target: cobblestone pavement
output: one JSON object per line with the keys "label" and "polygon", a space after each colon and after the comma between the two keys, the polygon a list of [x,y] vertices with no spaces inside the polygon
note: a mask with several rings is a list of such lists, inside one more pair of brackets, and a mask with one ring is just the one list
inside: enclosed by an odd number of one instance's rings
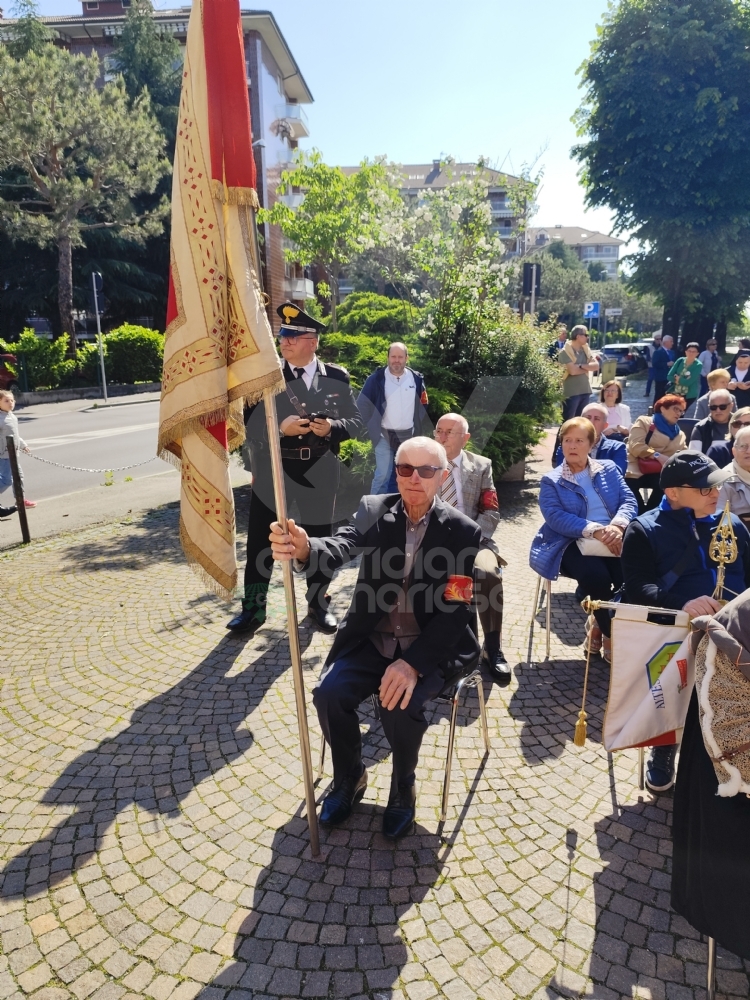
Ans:
{"label": "cobblestone pavement", "polygon": [[[225,633],[226,609],[188,572],[179,550],[174,508],[43,542],[3,555],[4,624],[0,734],[0,941],[0,998],[30,996],[43,1000],[191,1000],[332,997],[408,1000],[575,996],[702,1000],[707,946],[669,907],[671,797],[637,792],[635,751],[606,755],[599,742],[608,677],[602,662],[593,663],[588,744],[579,750],[571,742],[583,679],[582,614],[564,580],[553,588],[552,662],[543,663],[543,613],[528,641],[535,579],[527,567],[528,546],[539,519],[533,477],[526,485],[502,487],[500,544],[507,558],[505,646],[514,668],[513,684],[502,690],[487,683],[492,752],[483,760],[474,693],[462,709],[448,823],[438,837],[438,811],[448,726],[442,707],[427,734],[419,770],[418,831],[395,846],[378,832],[389,781],[389,759],[378,723],[364,713],[370,782],[365,800],[344,828],[323,834],[323,860],[312,860],[307,843],[283,602],[279,587],[272,591],[270,622],[251,642],[238,641]],[[746,966],[732,955],[720,953],[718,979],[722,997],[748,996]],[[304,624],[301,630],[308,694],[330,641]],[[335,584],[335,608],[343,611],[354,578],[349,570]],[[320,744],[317,722],[310,712],[313,750]]]}

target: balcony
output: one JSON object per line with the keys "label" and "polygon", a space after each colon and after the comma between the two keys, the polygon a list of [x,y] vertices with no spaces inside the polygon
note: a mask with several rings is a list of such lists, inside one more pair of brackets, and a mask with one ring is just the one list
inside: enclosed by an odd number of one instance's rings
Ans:
{"label": "balcony", "polygon": [[290,299],[300,301],[315,298],[314,284],[312,280],[307,278],[287,278],[285,281],[285,293]]}
{"label": "balcony", "polygon": [[275,107],[276,120],[272,125],[276,131],[286,133],[291,139],[296,140],[310,135],[307,117],[301,105],[297,104],[282,104]]}

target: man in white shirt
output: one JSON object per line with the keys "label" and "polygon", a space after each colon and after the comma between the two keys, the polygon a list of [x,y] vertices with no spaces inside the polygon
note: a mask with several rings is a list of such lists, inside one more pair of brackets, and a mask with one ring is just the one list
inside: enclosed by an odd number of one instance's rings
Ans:
{"label": "man in white shirt", "polygon": [[366,380],[357,402],[374,448],[376,467],[371,489],[373,495],[396,493],[397,489],[394,468],[394,456],[401,442],[421,434],[428,399],[422,375],[408,366],[408,351],[404,343],[396,342],[389,346],[387,366],[376,369]]}
{"label": "man in white shirt", "polygon": [[437,423],[434,436],[445,449],[451,474],[442,485],[440,498],[477,523],[482,533],[480,547],[474,563],[474,588],[475,602],[484,634],[483,658],[492,677],[501,685],[507,685],[511,678],[511,671],[501,647],[503,612],[503,592],[502,567],[507,563],[500,555],[493,536],[499,522],[499,509],[490,459],[464,450],[470,436],[468,423],[462,415],[453,413],[443,415]]}

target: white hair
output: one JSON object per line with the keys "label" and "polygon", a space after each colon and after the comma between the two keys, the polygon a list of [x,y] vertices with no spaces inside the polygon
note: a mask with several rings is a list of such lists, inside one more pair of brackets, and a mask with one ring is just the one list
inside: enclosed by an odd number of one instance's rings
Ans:
{"label": "white hair", "polygon": [[598,402],[591,402],[584,407],[581,415],[584,416],[587,411],[597,410],[601,413],[606,417],[608,417],[608,409],[604,403]]}
{"label": "white hair", "polygon": [[722,388],[720,389],[712,390],[709,394],[709,403],[716,398],[721,397],[728,398],[731,402],[732,395],[727,388]]}
{"label": "white hair", "polygon": [[750,426],[744,426],[739,428],[735,435],[732,443],[734,444],[738,442],[741,436],[745,435],[746,436],[750,435]]}
{"label": "white hair", "polygon": [[438,422],[443,419],[450,419],[458,422],[461,427],[464,434],[469,433],[469,424],[465,417],[459,414],[453,413],[446,413],[439,418]]}
{"label": "white hair", "polygon": [[399,464],[404,452],[412,447],[426,450],[430,452],[439,464],[439,468],[444,469],[448,469],[448,460],[444,447],[438,442],[431,438],[423,436],[416,436],[401,443],[396,453],[395,459],[395,463]]}

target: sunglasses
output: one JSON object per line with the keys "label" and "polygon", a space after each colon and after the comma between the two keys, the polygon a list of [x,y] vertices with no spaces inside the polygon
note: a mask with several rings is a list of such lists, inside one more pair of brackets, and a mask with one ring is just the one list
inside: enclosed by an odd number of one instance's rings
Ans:
{"label": "sunglasses", "polygon": [[429,466],[429,465],[416,466],[401,463],[395,465],[395,469],[398,476],[402,478],[411,478],[416,469],[420,479],[432,479],[437,472],[443,471],[441,468]]}
{"label": "sunglasses", "polygon": [[709,406],[709,410],[714,411],[719,410],[724,411],[729,408],[731,404],[714,404]]}
{"label": "sunglasses", "polygon": [[735,428],[750,427],[750,421],[736,421],[731,424],[729,428]]}

